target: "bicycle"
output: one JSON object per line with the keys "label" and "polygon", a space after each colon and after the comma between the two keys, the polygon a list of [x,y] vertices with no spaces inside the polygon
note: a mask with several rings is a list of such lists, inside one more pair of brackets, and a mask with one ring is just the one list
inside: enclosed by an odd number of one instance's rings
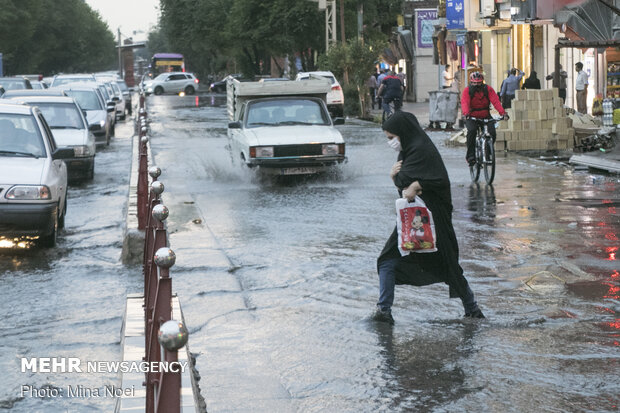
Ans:
{"label": "bicycle", "polygon": [[383,98],[383,105],[388,105],[388,109],[386,112],[385,106],[382,115],[382,122],[384,122],[392,116],[396,111],[400,111],[402,104],[401,100],[399,98],[395,98],[389,99]]}
{"label": "bicycle", "polygon": [[472,182],[477,182],[479,178],[481,169],[484,169],[484,173],[487,184],[492,184],[495,176],[496,163],[493,137],[491,135],[488,130],[488,124],[499,120],[501,119],[491,118],[483,119],[471,117],[468,118],[478,123],[478,128],[475,145],[475,163],[469,166]]}

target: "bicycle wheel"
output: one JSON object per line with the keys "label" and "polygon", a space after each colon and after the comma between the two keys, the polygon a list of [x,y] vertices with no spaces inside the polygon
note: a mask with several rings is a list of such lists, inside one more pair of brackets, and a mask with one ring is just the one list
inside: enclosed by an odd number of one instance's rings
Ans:
{"label": "bicycle wheel", "polygon": [[484,173],[487,184],[492,184],[495,176],[495,155],[493,142],[492,138],[484,139],[484,147],[483,145],[484,153]]}
{"label": "bicycle wheel", "polygon": [[480,139],[478,136],[476,139],[476,145],[475,152],[476,162],[472,165],[469,166],[471,179],[474,183],[478,181],[480,175],[482,155],[481,150]]}
{"label": "bicycle wheel", "polygon": [[394,107],[394,103],[393,101],[388,104],[389,106],[389,112],[388,112],[384,110],[382,116],[382,122],[384,122],[388,119],[393,115],[395,110]]}

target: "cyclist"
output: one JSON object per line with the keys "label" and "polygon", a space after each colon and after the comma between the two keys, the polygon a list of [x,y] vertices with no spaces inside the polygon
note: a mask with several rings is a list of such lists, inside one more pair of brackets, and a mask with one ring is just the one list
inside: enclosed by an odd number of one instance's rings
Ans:
{"label": "cyclist", "polygon": [[[475,164],[475,142],[477,133],[479,126],[477,122],[471,119],[472,117],[485,119],[490,117],[490,107],[491,103],[504,119],[508,118],[497,94],[491,86],[484,84],[484,76],[479,72],[473,72],[470,76],[470,85],[464,89],[461,99],[461,106],[463,115],[466,119],[467,137],[467,147],[466,160],[470,166]],[[488,130],[495,143],[496,135],[494,123],[488,123]]]}
{"label": "cyclist", "polygon": [[402,95],[404,90],[404,86],[400,78],[395,75],[393,71],[389,71],[382,81],[377,94],[382,97],[382,106],[385,113],[391,114],[391,110],[389,106],[390,102],[394,102],[394,107],[396,111],[400,110],[402,103]]}

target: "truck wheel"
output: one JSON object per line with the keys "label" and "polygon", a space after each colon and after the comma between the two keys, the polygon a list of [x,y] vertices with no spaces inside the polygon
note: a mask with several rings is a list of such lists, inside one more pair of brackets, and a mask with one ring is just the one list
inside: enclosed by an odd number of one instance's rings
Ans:
{"label": "truck wheel", "polygon": [[160,86],[159,86],[154,89],[154,94],[157,95],[161,95],[163,92],[164,91],[162,87]]}

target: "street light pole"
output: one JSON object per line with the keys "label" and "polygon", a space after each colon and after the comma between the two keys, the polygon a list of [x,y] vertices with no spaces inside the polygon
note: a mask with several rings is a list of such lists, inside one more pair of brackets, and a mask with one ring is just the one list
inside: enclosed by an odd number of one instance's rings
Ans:
{"label": "street light pole", "polygon": [[121,36],[120,27],[118,27],[117,32],[118,46],[117,44],[118,50],[118,61],[119,75],[121,79],[123,78],[122,61],[122,57],[121,40]]}

